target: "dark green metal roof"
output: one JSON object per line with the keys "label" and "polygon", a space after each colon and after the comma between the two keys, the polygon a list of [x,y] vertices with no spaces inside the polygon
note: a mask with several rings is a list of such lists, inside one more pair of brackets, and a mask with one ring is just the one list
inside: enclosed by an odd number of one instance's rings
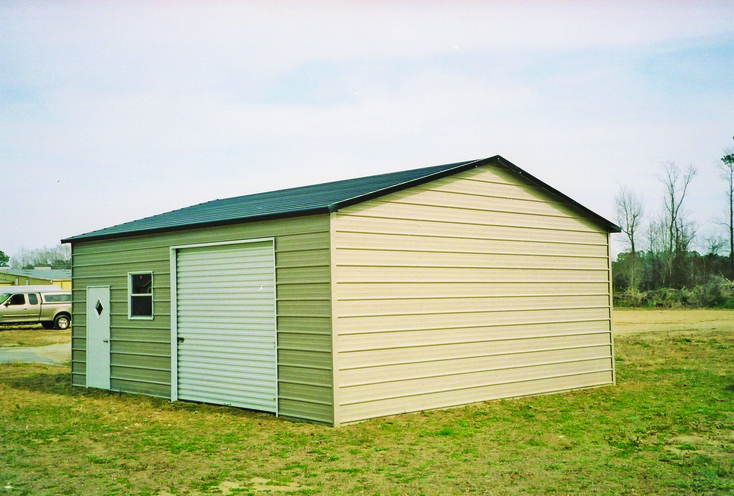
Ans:
{"label": "dark green metal roof", "polygon": [[95,231],[63,239],[62,243],[113,238],[135,235],[270,219],[333,212],[345,207],[477,167],[491,164],[514,171],[533,183],[574,206],[612,232],[619,232],[619,228],[541,181],[528,174],[499,156],[489,158],[364,177],[212,201]]}

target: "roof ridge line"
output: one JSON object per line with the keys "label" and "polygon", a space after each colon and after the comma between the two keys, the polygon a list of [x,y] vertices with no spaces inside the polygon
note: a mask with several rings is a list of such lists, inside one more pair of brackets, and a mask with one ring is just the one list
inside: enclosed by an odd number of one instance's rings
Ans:
{"label": "roof ridge line", "polygon": [[373,198],[383,196],[391,192],[405,189],[410,185],[416,185],[446,176],[451,175],[458,169],[467,169],[476,167],[478,163],[500,158],[499,154],[495,156],[477,159],[459,163],[454,167],[435,172],[376,190],[332,203],[327,206],[329,212],[333,212],[351,205]]}

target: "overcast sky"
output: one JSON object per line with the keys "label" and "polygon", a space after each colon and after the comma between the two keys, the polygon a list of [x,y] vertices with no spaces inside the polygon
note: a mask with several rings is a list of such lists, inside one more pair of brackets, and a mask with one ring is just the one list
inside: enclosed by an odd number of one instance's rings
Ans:
{"label": "overcast sky", "polygon": [[210,200],[282,188],[500,155],[610,220],[614,220],[613,199],[621,182],[645,195],[649,214],[657,213],[661,200],[660,163],[671,161],[700,170],[691,187],[689,207],[703,234],[715,228],[711,220],[724,210],[725,198],[715,167],[724,150],[734,144],[734,2],[264,2],[1,2],[0,10],[0,249],[11,256],[20,248],[52,247],[63,238]]}

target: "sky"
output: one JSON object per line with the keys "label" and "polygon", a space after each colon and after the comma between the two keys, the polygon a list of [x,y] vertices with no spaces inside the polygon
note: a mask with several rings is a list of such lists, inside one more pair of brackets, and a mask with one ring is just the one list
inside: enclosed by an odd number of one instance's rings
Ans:
{"label": "sky", "polygon": [[[702,238],[714,232],[725,208],[724,186],[715,167],[725,149],[734,147],[734,2],[503,2],[499,1],[183,2],[120,2],[0,2],[0,250],[11,256],[19,250],[54,246],[67,237],[207,201],[284,188],[500,155],[611,221],[615,221],[614,198],[622,184],[644,196],[648,216],[658,215],[662,201],[661,163],[673,161],[683,169],[692,164],[699,170],[689,189],[688,208]],[[623,248],[621,235],[616,236],[615,251]]]}

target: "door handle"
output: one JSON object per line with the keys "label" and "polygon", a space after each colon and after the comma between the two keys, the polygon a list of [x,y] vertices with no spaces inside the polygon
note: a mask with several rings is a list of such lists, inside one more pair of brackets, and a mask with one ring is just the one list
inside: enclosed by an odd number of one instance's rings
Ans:
{"label": "door handle", "polygon": [[104,343],[109,343],[109,340],[108,339],[104,339],[103,342]]}

